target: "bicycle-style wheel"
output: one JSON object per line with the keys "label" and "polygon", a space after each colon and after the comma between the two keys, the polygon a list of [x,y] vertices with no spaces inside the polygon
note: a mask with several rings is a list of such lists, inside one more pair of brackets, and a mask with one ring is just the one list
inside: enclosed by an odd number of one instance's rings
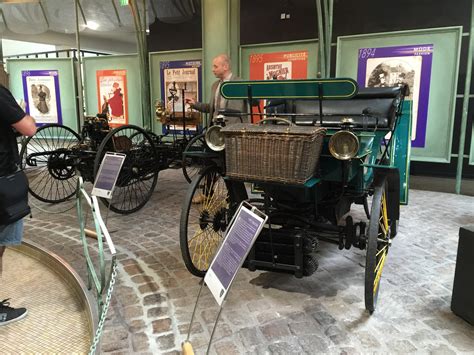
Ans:
{"label": "bicycle-style wheel", "polygon": [[365,272],[365,305],[367,310],[371,313],[375,310],[380,287],[380,282],[383,268],[387,259],[388,252],[391,245],[390,230],[390,224],[387,194],[387,181],[385,177],[380,177],[374,184],[374,194],[372,200],[372,205],[367,237],[366,265]]}
{"label": "bicycle-style wheel", "polygon": [[180,245],[183,259],[186,266],[189,271],[196,276],[203,277],[209,266],[222,240],[230,218],[230,197],[228,188],[222,176],[217,168],[212,166],[206,169],[192,181],[182,209],[180,224]]}
{"label": "bicycle-style wheel", "polygon": [[183,174],[186,179],[190,184],[192,180],[205,165],[205,160],[201,157],[199,157],[199,153],[205,152],[206,146],[204,137],[203,133],[192,138],[187,145],[183,152],[182,161],[182,166]]}
{"label": "bicycle-style wheel", "polygon": [[126,154],[126,158],[123,165],[117,181],[112,200],[102,199],[103,203],[114,212],[122,214],[127,214],[135,212],[142,208],[151,197],[156,185],[158,177],[158,170],[156,169],[157,157],[154,144],[152,139],[146,131],[137,126],[125,125],[110,131],[104,139],[98,149],[94,164],[94,177],[96,176],[103,158],[106,152],[116,152]]}
{"label": "bicycle-style wheel", "polygon": [[77,188],[77,177],[75,169],[74,161],[71,157],[72,148],[80,143],[80,136],[70,128],[57,124],[49,124],[38,129],[35,135],[27,138],[23,145],[20,153],[21,161],[21,168],[24,169],[29,181],[29,190],[32,196],[43,202],[52,203],[57,203],[62,202],[75,195]]}

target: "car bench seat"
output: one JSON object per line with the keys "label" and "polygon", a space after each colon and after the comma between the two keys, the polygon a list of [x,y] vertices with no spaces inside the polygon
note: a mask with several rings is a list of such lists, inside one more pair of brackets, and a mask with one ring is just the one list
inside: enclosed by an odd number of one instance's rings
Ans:
{"label": "car bench seat", "polygon": [[[323,116],[322,125],[330,127],[339,126],[342,118],[348,117],[352,118],[355,127],[388,129],[392,129],[395,122],[396,114],[400,99],[402,99],[403,87],[392,87],[388,88],[361,88],[356,96],[350,99],[334,100],[322,100],[322,110]],[[298,114],[306,114],[309,116],[295,116],[294,122],[299,125],[312,125],[314,121],[316,124],[320,124],[320,107],[319,100],[296,99],[286,103],[286,109],[290,112]]]}

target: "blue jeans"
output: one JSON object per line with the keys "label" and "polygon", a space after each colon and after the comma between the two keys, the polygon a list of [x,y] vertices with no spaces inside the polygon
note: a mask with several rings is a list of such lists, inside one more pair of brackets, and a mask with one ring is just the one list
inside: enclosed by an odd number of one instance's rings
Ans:
{"label": "blue jeans", "polygon": [[4,226],[0,226],[0,246],[4,246],[15,245],[21,244],[21,241],[23,233],[23,219],[20,220],[11,224]]}

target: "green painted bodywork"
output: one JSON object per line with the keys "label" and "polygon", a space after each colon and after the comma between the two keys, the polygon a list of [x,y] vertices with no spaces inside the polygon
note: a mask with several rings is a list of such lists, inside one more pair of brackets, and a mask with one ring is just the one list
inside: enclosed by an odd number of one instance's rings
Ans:
{"label": "green painted bodywork", "polygon": [[391,155],[390,165],[393,165],[399,169],[400,181],[400,204],[408,204],[409,184],[410,163],[411,137],[412,122],[411,119],[411,101],[405,101],[403,107],[401,116],[399,119],[397,127],[395,128],[394,137],[392,140],[392,151],[395,153]]}
{"label": "green painted bodywork", "polygon": [[356,95],[358,91],[357,83],[353,79],[345,78],[337,78],[335,79],[290,80],[280,81],[263,80],[261,81],[234,81],[224,82],[221,86],[221,93],[224,98],[229,99],[247,99],[249,95],[249,87],[251,90],[251,95],[253,99],[269,99],[273,98],[284,99],[289,98],[296,99],[300,98],[311,99],[317,99],[321,97],[324,99],[349,99]]}

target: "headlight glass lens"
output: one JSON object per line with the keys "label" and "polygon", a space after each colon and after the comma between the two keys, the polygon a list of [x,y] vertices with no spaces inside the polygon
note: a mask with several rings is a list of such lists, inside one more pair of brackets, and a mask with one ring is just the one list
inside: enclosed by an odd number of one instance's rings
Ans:
{"label": "headlight glass lens", "polygon": [[332,136],[329,141],[329,150],[332,155],[336,158],[340,160],[348,160],[354,157],[357,153],[359,149],[359,141],[356,135],[349,131],[339,131]]}
{"label": "headlight glass lens", "polygon": [[215,151],[222,151],[225,147],[225,143],[224,136],[221,132],[222,127],[220,126],[212,126],[206,131],[205,138],[206,143],[208,147]]}

